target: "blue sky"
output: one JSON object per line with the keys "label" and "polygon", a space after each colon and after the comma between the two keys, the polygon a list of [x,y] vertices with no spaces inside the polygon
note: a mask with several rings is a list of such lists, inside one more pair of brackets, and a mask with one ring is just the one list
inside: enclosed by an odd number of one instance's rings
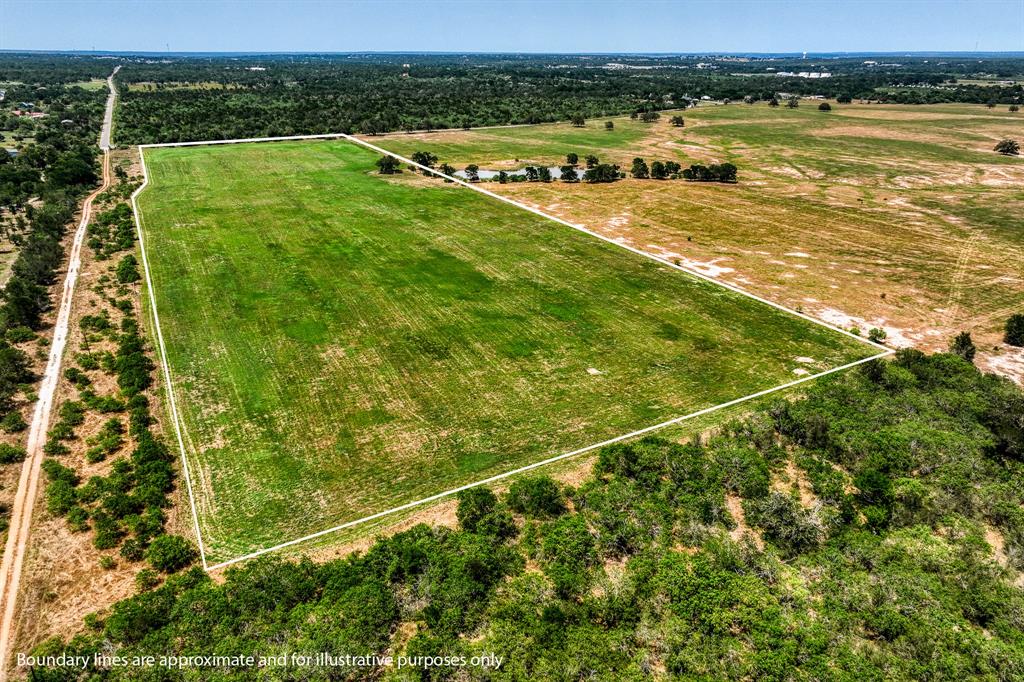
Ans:
{"label": "blue sky", "polygon": [[753,52],[910,51],[1024,51],[1024,0],[735,0],[637,0],[444,0],[406,1],[148,0],[50,1],[0,0],[0,49],[90,50],[189,51],[496,51],[521,52]]}

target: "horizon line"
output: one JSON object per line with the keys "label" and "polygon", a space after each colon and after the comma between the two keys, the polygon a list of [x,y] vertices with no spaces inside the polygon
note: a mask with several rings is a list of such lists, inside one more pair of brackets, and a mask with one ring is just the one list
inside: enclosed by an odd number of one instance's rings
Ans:
{"label": "horizon line", "polygon": [[296,56],[337,55],[357,56],[364,55],[496,56],[562,56],[577,57],[600,56],[686,57],[735,56],[761,57],[810,56],[819,57],[854,57],[875,55],[916,57],[921,56],[960,56],[999,55],[1024,57],[1024,50],[944,50],[940,49],[895,51],[890,50],[782,51],[737,51],[733,50],[671,51],[572,51],[568,52],[544,51],[428,50],[406,50],[402,51],[370,50],[182,50],[110,49],[91,50],[42,48],[0,48],[0,54],[42,54],[104,56]]}

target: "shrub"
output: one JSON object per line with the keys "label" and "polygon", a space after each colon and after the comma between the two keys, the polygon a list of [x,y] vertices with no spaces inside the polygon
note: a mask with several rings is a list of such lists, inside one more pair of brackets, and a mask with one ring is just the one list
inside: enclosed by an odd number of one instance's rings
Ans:
{"label": "shrub", "polygon": [[997,143],[993,150],[1004,155],[1019,155],[1020,151],[1019,143],[1011,139],[1004,139]]}
{"label": "shrub", "polygon": [[145,592],[151,590],[157,586],[160,581],[159,574],[155,571],[148,568],[144,568],[137,573],[135,579],[137,589],[141,592]]}
{"label": "shrub", "polygon": [[587,527],[583,517],[579,515],[570,515],[546,525],[543,531],[544,536],[541,545],[542,561],[545,567],[545,572],[552,581],[559,596],[568,597],[581,594],[589,584],[589,568],[597,562],[597,554],[594,539]]}
{"label": "shrub", "polygon": [[37,338],[37,334],[30,328],[23,326],[8,329],[5,335],[7,340],[12,343],[22,343],[34,340]]}
{"label": "shrub", "polygon": [[137,538],[127,538],[122,544],[119,552],[122,557],[129,561],[137,561],[142,560],[145,556],[145,549],[142,543]]}
{"label": "shrub", "polygon": [[66,518],[69,528],[74,532],[83,532],[89,529],[89,516],[87,511],[81,506],[76,504],[66,513]]}
{"label": "shrub", "polygon": [[748,520],[764,529],[764,538],[773,542],[786,554],[792,556],[817,546],[824,539],[824,532],[821,524],[813,513],[802,508],[796,500],[775,490],[761,501],[746,502],[744,506],[749,512]]}
{"label": "shrub", "polygon": [[818,110],[826,112],[831,111],[831,107],[829,103],[827,102],[823,102],[818,106]]}
{"label": "shrub", "polygon": [[70,452],[70,448],[54,438],[49,438],[43,448],[43,452],[48,456],[60,456],[68,454]]}
{"label": "shrub", "polygon": [[1024,314],[1015,314],[1006,321],[1004,341],[1010,345],[1020,347],[1024,346]]}
{"label": "shrub", "polygon": [[508,506],[514,511],[533,518],[539,518],[557,516],[565,511],[566,507],[557,483],[548,476],[538,476],[517,480],[511,485],[506,498]]}
{"label": "shrub", "polygon": [[884,343],[887,337],[887,333],[884,329],[878,328],[872,328],[868,334],[868,338],[873,342],[881,344]]}
{"label": "shrub", "polygon": [[386,175],[394,174],[399,171],[400,162],[394,156],[386,155],[379,158],[376,163],[380,174],[388,174]]}
{"label": "shrub", "polygon": [[74,487],[68,480],[61,479],[51,481],[47,487],[46,492],[47,508],[50,513],[56,516],[64,516],[74,508],[77,502]]}
{"label": "shrub", "polygon": [[128,254],[119,262],[116,271],[116,278],[118,283],[123,284],[138,282],[141,278],[136,258],[132,254]]}
{"label": "shrub", "polygon": [[185,538],[174,535],[162,535],[153,540],[145,554],[146,558],[154,569],[167,573],[174,573],[186,567],[195,561],[198,555],[196,551]]}
{"label": "shrub", "polygon": [[490,536],[500,539],[506,539],[516,534],[516,530],[513,520],[507,511],[499,505],[497,497],[488,488],[476,487],[461,491],[458,495],[458,506],[456,514],[461,528],[469,532]]}
{"label": "shrub", "polygon": [[977,350],[972,340],[969,332],[960,332],[953,340],[950,345],[950,352],[961,357],[968,362],[973,362]]}
{"label": "shrub", "polygon": [[92,514],[94,532],[93,545],[96,549],[102,550],[111,549],[117,546],[123,536],[123,532],[117,520],[105,511],[101,510],[97,510]]}
{"label": "shrub", "polygon": [[27,454],[25,449],[6,443],[0,443],[0,464],[7,464],[21,462],[26,458]]}
{"label": "shrub", "polygon": [[22,416],[20,411],[14,410],[5,415],[2,421],[0,421],[0,429],[7,433],[16,433],[21,432],[28,428],[28,425]]}
{"label": "shrub", "polygon": [[64,373],[65,378],[81,390],[89,386],[92,382],[88,375],[80,369],[76,367],[67,367]]}

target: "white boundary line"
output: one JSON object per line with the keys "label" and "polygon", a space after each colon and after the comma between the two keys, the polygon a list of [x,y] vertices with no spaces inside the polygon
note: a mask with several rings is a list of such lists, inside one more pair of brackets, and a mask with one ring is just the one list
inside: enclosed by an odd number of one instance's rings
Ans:
{"label": "white boundary line", "polygon": [[349,522],[213,565],[207,568],[211,571],[224,567],[370,521],[394,513],[406,510],[441,499],[478,486],[485,485],[609,445],[662,429],[676,424],[779,391],[866,363],[895,353],[891,348],[884,352],[809,376],[675,418],[572,451],[565,453],[500,474],[401,505],[366,517]]}
{"label": "white boundary line", "polygon": [[[619,242],[587,229],[455,177],[444,174],[351,135],[338,133],[326,134],[147,144],[138,146],[145,181],[131,196],[145,276],[167,390],[169,404],[181,455],[194,523],[204,570],[211,571],[292,546],[395,513],[451,496],[465,490],[491,483],[612,444],[653,432],[684,421],[783,390],[893,354],[895,350],[873,342],[849,331],[748,292],[736,286],[674,263],[664,258]],[[704,281],[709,282],[789,314],[847,336],[881,351],[871,356],[660,423],[449,490],[219,563],[209,566],[205,554],[186,451],[161,329],[145,245],[137,196],[150,184],[143,150],[150,148],[180,147],[309,140],[342,139],[394,158],[428,173],[593,237]]]}
{"label": "white boundary line", "polygon": [[145,245],[137,197],[149,184],[148,172],[143,154],[140,147],[140,159],[144,181],[132,194],[130,198],[134,216],[147,289],[149,293],[151,312],[160,353],[170,410],[179,446],[195,531],[203,568],[209,570],[206,554],[201,532],[189,466],[182,434],[181,422],[177,408],[167,355],[160,325],[152,280]]}
{"label": "white boundary line", "polygon": [[372,150],[384,154],[485,195],[586,234],[605,242],[655,261],[661,264],[712,283],[790,314],[841,333],[882,350],[890,350],[885,347],[846,330],[758,296],[731,284],[726,283],[692,269],[679,265],[659,256],[616,241],[579,225],[567,221],[483,188],[477,183],[470,183],[456,177],[444,174],[398,155],[351,135],[344,135],[343,137]]}

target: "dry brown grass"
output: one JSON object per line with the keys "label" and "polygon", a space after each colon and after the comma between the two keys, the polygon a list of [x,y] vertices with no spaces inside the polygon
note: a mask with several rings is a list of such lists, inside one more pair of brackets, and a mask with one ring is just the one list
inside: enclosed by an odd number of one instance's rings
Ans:
{"label": "dry brown grass", "polygon": [[[668,257],[701,270],[770,299],[845,326],[886,328],[894,345],[913,345],[926,350],[944,350],[953,334],[969,330],[984,353],[996,352],[1005,318],[1024,307],[1024,233],[1013,233],[1012,224],[1024,206],[1024,162],[1007,161],[992,152],[992,142],[1020,130],[1021,119],[975,106],[833,105],[833,113],[770,111],[766,106],[701,108],[686,112],[686,128],[673,128],[665,119],[648,127],[644,138],[627,149],[610,150],[608,159],[625,165],[635,155],[692,162],[731,161],[740,167],[741,183],[731,186],[628,180],[601,186],[526,183],[486,184],[487,188],[624,243]],[[475,132],[427,137],[423,143],[445,139],[451,149],[461,143],[473,145]],[[791,145],[764,133],[774,126],[796,131]],[[1014,363],[997,362],[984,365],[1013,375]],[[537,138],[526,129],[520,134],[534,146]],[[489,159],[473,158],[487,169]],[[880,150],[866,157],[864,149]],[[734,129],[740,138],[728,139]]]}
{"label": "dry brown grass", "polygon": [[[55,636],[68,637],[81,631],[83,618],[91,612],[100,611],[135,592],[135,574],[144,565],[140,562],[127,562],[115,550],[99,551],[92,546],[92,532],[76,533],[70,530],[65,519],[53,517],[45,510],[45,482],[40,488],[40,498],[36,501],[32,532],[19,598],[14,651],[26,651],[45,639]],[[116,260],[98,261],[90,248],[85,247],[69,325],[68,350],[62,367],[72,366],[74,354],[83,349],[84,339],[79,323],[83,315],[94,314],[106,309],[115,321],[122,315],[97,293],[99,278],[110,271]],[[61,458],[62,463],[74,468],[85,481],[89,476],[107,474],[115,455],[95,464],[85,461],[86,439],[96,433],[111,415],[99,415],[89,411],[84,424],[76,428],[76,439],[68,443],[71,453]],[[180,488],[175,503],[168,511],[168,532],[189,536],[193,535],[187,516],[178,511],[189,508]],[[109,395],[116,393],[116,379],[105,372],[90,372],[97,395]],[[57,415],[61,404],[78,397],[77,388],[62,378],[55,394],[53,415]],[[129,296],[134,302],[136,315],[143,320],[137,284]],[[103,569],[98,562],[103,555],[112,556],[117,563],[113,569]],[[114,350],[112,341],[89,344],[89,350]],[[157,432],[161,431],[162,410],[153,409]],[[132,151],[115,152],[114,164],[118,156],[132,159]],[[148,395],[154,409],[160,404],[158,394]],[[132,446],[128,438],[119,454],[126,454]],[[98,212],[110,206],[96,206]]]}

